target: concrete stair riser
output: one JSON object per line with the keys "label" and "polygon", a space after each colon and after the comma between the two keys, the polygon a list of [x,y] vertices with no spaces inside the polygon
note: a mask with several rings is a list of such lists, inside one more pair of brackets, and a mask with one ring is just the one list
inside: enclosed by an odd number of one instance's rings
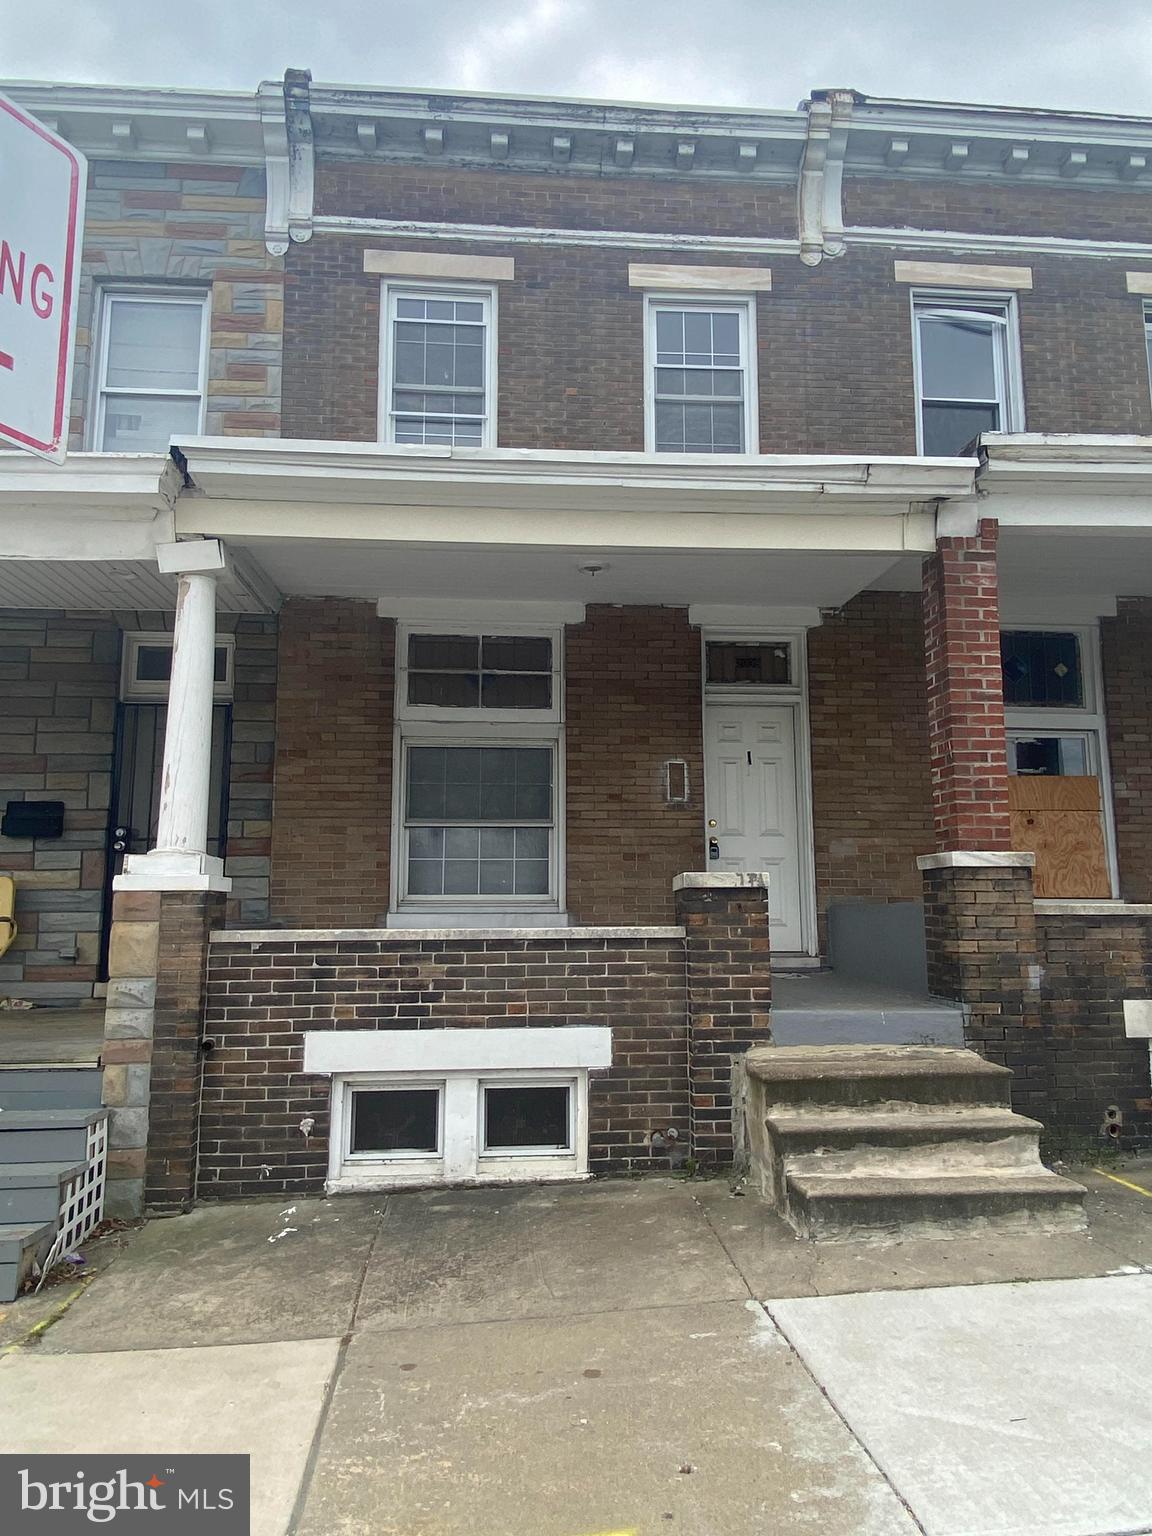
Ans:
{"label": "concrete stair riser", "polygon": [[1010,1072],[961,1049],[910,1047],[757,1048],[746,1056],[745,1107],[752,1182],[801,1234],[820,1241],[844,1241],[868,1237],[969,1235],[980,1230],[1077,1230],[1084,1225],[1082,1188],[1049,1172],[1039,1161],[1040,1123],[1014,1114],[1007,1106]]}
{"label": "concrete stair riser", "polygon": [[1004,1173],[977,1181],[960,1178],[891,1180],[904,1188],[835,1191],[836,1180],[788,1176],[789,1219],[808,1236],[823,1242],[852,1242],[867,1238],[911,1239],[952,1235],[973,1236],[982,1232],[1047,1234],[1082,1230],[1085,1224],[1082,1187],[1052,1175],[1024,1177]]}

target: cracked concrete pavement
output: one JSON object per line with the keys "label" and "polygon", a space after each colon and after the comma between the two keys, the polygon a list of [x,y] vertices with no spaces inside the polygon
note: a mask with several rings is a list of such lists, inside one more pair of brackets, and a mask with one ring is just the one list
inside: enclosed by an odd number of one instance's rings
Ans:
{"label": "cracked concrete pavement", "polygon": [[[1116,1399],[1099,1389],[1102,1371],[1121,1381],[1134,1426],[1152,1375],[1142,1362],[1152,1336],[1152,1200],[1089,1172],[1091,1225],[1088,1234],[817,1247],[797,1240],[755,1197],[734,1197],[724,1181],[643,1180],[206,1206],[185,1217],[149,1223],[40,1340],[0,1358],[0,1441],[6,1449],[247,1450],[253,1455],[254,1530],[260,1536],[571,1536],[820,1532],[822,1536],[1025,1536],[1104,1536],[1152,1527],[1152,1461],[1138,1431],[1116,1438]],[[1018,1338],[1048,1349],[1052,1369],[1006,1375],[1000,1367]],[[1079,1493],[1057,1497],[1061,1469],[1075,1451]],[[0,1320],[11,1336],[22,1308],[34,1323],[44,1305],[28,1301]],[[1018,1431],[1021,1417],[1045,1428],[1042,1442]],[[1082,1469],[1106,1468],[1107,1487]]]}

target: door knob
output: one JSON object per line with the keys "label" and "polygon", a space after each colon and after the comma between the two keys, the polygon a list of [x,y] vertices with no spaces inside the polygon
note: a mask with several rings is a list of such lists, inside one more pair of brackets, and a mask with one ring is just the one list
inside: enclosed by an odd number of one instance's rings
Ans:
{"label": "door knob", "polygon": [[709,827],[714,828],[718,825],[716,819],[710,819],[708,823]]}

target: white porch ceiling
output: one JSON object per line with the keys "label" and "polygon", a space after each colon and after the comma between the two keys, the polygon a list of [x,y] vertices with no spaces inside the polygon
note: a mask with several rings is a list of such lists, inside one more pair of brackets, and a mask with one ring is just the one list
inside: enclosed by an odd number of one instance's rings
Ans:
{"label": "white porch ceiling", "polygon": [[[881,576],[893,560],[890,554],[825,553],[820,551],[645,551],[575,547],[533,548],[253,540],[241,546],[286,595],[368,599],[531,600],[590,603],[683,605],[705,603],[768,607],[836,607]],[[591,565],[603,567],[596,574],[580,568]]]}
{"label": "white porch ceiling", "polygon": [[[124,561],[13,560],[0,558],[0,608],[25,609],[72,609],[90,611],[166,611],[175,609],[177,578],[159,573],[154,562]],[[218,583],[218,609],[225,613],[266,613],[268,607],[246,587],[234,572],[227,572]]]}

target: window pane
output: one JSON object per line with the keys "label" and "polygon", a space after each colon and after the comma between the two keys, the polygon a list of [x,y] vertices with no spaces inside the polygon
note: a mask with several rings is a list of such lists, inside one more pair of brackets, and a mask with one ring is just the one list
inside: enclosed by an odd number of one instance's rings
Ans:
{"label": "window pane", "polygon": [[655,409],[656,452],[733,453],[744,451],[743,434],[743,407],[739,405],[713,405],[703,404],[681,405],[668,402],[658,402]]}
{"label": "window pane", "polygon": [[483,433],[481,424],[476,421],[421,417],[398,417],[394,423],[394,434],[396,443],[449,446],[482,446]]}
{"label": "window pane", "polygon": [[203,308],[201,304],[145,302],[118,299],[111,301],[105,379],[108,387],[157,390],[199,390],[200,373]]}
{"label": "window pane", "polygon": [[438,670],[443,669],[475,669],[479,663],[479,639],[475,636],[410,635],[408,643],[408,662],[410,667]]}
{"label": "window pane", "polygon": [[743,372],[740,368],[718,369],[682,369],[663,367],[656,369],[656,390],[658,396],[680,396],[741,398],[743,386]]}
{"label": "window pane", "polygon": [[513,1148],[542,1148],[550,1150],[566,1150],[570,1147],[569,1114],[570,1089],[566,1086],[544,1087],[487,1087],[484,1092],[485,1150]]}
{"label": "window pane", "polygon": [[352,1126],[350,1148],[352,1152],[422,1152],[436,1154],[439,1150],[439,1090],[434,1087],[375,1091],[361,1090],[352,1093]]}
{"label": "window pane", "polygon": [[1004,701],[1006,705],[1029,707],[1084,707],[1083,676],[1078,635],[1062,632],[1013,630],[1002,632],[1001,644]]}
{"label": "window pane", "polygon": [[551,819],[552,752],[550,748],[415,747],[408,748],[408,818],[470,821],[540,819]]}
{"label": "window pane", "polygon": [[170,398],[146,396],[108,395],[105,399],[105,412],[101,448],[110,452],[157,452],[166,450],[171,436],[194,435],[199,432],[200,412],[200,398]]}
{"label": "window pane", "polygon": [[552,663],[551,640],[542,637],[484,636],[483,641],[482,663],[485,669],[509,671],[550,672]]}
{"label": "window pane", "polygon": [[787,644],[746,644],[722,642],[709,642],[707,646],[707,680],[711,683],[730,685],[739,684],[781,686],[791,682],[791,647]]}
{"label": "window pane", "polygon": [[997,322],[974,313],[971,317],[937,318],[921,316],[920,333],[922,388],[925,398],[995,401],[998,397],[995,360],[996,339],[1002,328]]}
{"label": "window pane", "polygon": [[1041,776],[1084,776],[1090,773],[1086,740],[1081,737],[1052,737],[1018,738],[1010,742],[1009,751],[1010,771],[1018,775]]}
{"label": "window pane", "polygon": [[928,456],[955,456],[961,454],[981,432],[999,430],[1000,416],[999,408],[994,405],[941,404],[926,402],[922,409],[923,431],[923,453]]}
{"label": "window pane", "polygon": [[474,708],[478,706],[480,695],[480,680],[478,674],[454,673],[445,674],[412,672],[408,675],[408,703],[446,707],[461,707]]}
{"label": "window pane", "polygon": [[483,707],[493,709],[548,709],[551,705],[551,676],[498,674],[484,676],[481,702]]}

